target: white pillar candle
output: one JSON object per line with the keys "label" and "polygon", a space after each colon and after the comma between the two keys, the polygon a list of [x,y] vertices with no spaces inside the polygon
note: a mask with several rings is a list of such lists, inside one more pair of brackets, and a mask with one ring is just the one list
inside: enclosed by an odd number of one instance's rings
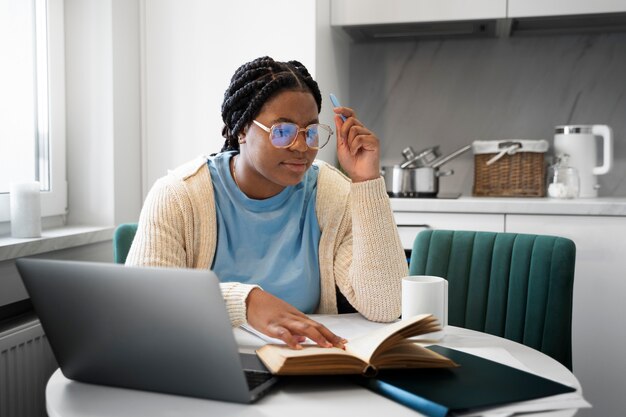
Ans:
{"label": "white pillar candle", "polygon": [[11,227],[11,233],[12,237],[21,238],[41,237],[41,208],[40,183],[35,181],[28,182],[12,183],[10,186],[10,205]]}

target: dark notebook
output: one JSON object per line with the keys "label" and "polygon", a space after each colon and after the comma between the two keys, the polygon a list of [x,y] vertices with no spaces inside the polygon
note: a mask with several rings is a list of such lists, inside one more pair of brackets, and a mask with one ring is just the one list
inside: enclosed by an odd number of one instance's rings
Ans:
{"label": "dark notebook", "polygon": [[432,417],[442,417],[458,412],[470,411],[576,391],[573,388],[542,377],[473,355],[452,349],[433,345],[429,349],[448,357],[461,366],[457,368],[381,371],[375,378],[361,379],[361,383],[370,389],[404,405]]}

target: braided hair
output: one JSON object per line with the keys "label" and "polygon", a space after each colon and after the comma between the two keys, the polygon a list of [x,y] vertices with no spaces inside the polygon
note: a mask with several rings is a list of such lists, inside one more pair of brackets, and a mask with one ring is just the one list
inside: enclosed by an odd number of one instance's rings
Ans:
{"label": "braided hair", "polygon": [[311,76],[305,66],[298,61],[278,62],[266,56],[254,60],[239,67],[231,79],[230,84],[224,95],[224,99],[221,109],[224,126],[222,130],[222,135],[226,140],[220,152],[239,150],[238,136],[252,121],[258,114],[263,106],[270,98],[283,91],[306,91],[312,94],[316,102],[319,112],[321,108],[322,97],[317,83]]}

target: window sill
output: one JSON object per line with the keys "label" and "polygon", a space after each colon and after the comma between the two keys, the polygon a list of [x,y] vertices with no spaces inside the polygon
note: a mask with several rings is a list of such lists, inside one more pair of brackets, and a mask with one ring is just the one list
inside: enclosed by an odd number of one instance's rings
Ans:
{"label": "window sill", "polygon": [[109,226],[65,226],[56,228],[48,229],[42,231],[42,237],[38,238],[13,238],[9,236],[0,236],[0,262],[21,257],[34,255],[106,241],[112,239],[115,227]]}

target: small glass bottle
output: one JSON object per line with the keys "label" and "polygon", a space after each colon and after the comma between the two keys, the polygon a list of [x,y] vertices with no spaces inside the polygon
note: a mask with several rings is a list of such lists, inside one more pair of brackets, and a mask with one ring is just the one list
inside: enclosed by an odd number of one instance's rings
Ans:
{"label": "small glass bottle", "polygon": [[548,186],[547,191],[548,196],[552,198],[566,199],[577,198],[579,194],[579,177],[577,169],[568,165],[569,155],[565,154],[557,156],[556,163],[552,165],[548,168],[548,175],[547,182]]}

